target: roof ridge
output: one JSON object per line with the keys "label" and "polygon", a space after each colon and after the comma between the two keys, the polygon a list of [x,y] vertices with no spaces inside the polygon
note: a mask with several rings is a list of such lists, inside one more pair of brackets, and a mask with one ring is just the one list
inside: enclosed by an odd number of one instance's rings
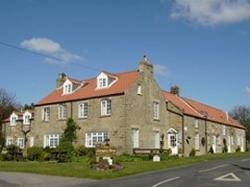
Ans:
{"label": "roof ridge", "polygon": [[[196,100],[185,97],[182,98],[185,100],[186,100],[186,99],[191,101],[196,102],[200,104],[208,107],[212,109],[214,109],[221,112],[226,113],[225,111],[216,107],[209,105],[205,103],[199,102],[201,101],[196,101]],[[188,102],[188,101],[187,100],[187,102]]]}
{"label": "roof ridge", "polygon": [[191,105],[181,97],[176,95],[176,97],[182,101],[184,103],[191,109],[196,113],[199,114],[200,117],[205,117]]}

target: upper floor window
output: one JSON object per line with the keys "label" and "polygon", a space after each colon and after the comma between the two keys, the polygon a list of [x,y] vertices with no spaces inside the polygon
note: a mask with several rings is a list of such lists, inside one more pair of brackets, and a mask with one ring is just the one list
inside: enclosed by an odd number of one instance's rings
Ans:
{"label": "upper floor window", "polygon": [[58,107],[58,119],[66,119],[67,117],[67,105],[65,104],[60,104]]}
{"label": "upper floor window", "polygon": [[88,103],[86,102],[84,103],[80,103],[78,106],[78,117],[81,118],[87,118],[88,116]]}
{"label": "upper floor window", "polygon": [[226,127],[227,126],[223,125],[222,129],[222,133],[225,137],[226,133]]}
{"label": "upper floor window", "polygon": [[159,102],[153,102],[153,119],[158,120],[160,119],[160,113],[159,115],[160,111],[160,107]]}
{"label": "upper floor window", "polygon": [[102,74],[101,72],[97,78],[97,88],[100,88],[98,89],[103,88],[107,88],[109,85],[109,81],[108,76],[104,73],[102,71]]}
{"label": "upper floor window", "polygon": [[63,94],[68,94],[72,93],[73,89],[73,86],[71,81],[67,80],[66,80],[63,85]]}
{"label": "upper floor window", "polygon": [[111,100],[109,99],[104,99],[106,100],[101,100],[101,116],[111,115]]}
{"label": "upper floor window", "polygon": [[11,126],[15,126],[17,123],[18,117],[14,112],[10,117],[10,124]]}
{"label": "upper floor window", "polygon": [[50,117],[50,107],[44,107],[42,111],[42,120],[45,121],[49,121]]}
{"label": "upper floor window", "polygon": [[31,113],[27,112],[25,112],[23,116],[23,124],[26,125],[30,125],[30,120],[32,116],[31,117]]}
{"label": "upper floor window", "polygon": [[137,94],[140,95],[142,95],[142,87],[139,83],[137,89]]}
{"label": "upper floor window", "polygon": [[195,119],[195,128],[199,128],[199,123],[198,119]]}

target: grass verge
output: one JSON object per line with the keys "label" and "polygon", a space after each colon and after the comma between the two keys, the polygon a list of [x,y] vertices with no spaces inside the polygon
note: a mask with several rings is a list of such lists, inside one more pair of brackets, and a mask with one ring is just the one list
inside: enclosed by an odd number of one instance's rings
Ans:
{"label": "grass verge", "polygon": [[90,168],[86,161],[84,162],[59,163],[45,162],[37,162],[25,161],[21,162],[11,161],[0,161],[0,171],[19,172],[23,172],[41,174],[60,176],[77,177],[81,178],[102,179],[107,179],[125,176],[146,172],[176,167],[189,165],[202,162],[209,160],[214,160],[231,158],[240,157],[245,157],[250,156],[250,151],[245,153],[220,154],[206,155],[186,158],[172,159],[166,161],[162,161],[158,163],[155,163],[151,161],[126,162],[122,162],[124,169],[120,171],[112,172],[114,171],[108,171],[102,172],[94,170]]}

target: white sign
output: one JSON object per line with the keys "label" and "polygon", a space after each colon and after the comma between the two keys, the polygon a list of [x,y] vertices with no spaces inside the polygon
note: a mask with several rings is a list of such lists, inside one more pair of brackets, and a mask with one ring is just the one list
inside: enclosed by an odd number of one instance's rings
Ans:
{"label": "white sign", "polygon": [[153,158],[153,162],[160,162],[160,156],[158,155],[154,155]]}

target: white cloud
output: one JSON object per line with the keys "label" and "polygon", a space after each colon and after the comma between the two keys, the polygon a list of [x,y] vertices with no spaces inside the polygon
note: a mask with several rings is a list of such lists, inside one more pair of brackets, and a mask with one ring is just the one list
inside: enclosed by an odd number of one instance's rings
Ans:
{"label": "white cloud", "polygon": [[246,87],[246,91],[249,96],[250,96],[250,87]]}
{"label": "white cloud", "polygon": [[174,19],[182,19],[197,23],[201,25],[210,26],[233,23],[242,21],[250,19],[250,4],[249,0],[173,0],[173,6],[172,11],[170,17]]}
{"label": "white cloud", "polygon": [[50,56],[53,58],[49,58],[49,57],[44,60],[47,62],[53,62],[53,63],[57,61],[56,59],[60,59],[61,62],[68,63],[78,60],[81,60],[81,57],[66,50],[58,43],[47,38],[30,38],[32,39],[22,41],[20,44],[22,47],[35,52],[46,55]]}
{"label": "white cloud", "polygon": [[170,72],[169,72],[167,67],[163,65],[158,64],[154,64],[154,69],[155,73],[161,76],[162,76],[166,77],[170,75]]}

